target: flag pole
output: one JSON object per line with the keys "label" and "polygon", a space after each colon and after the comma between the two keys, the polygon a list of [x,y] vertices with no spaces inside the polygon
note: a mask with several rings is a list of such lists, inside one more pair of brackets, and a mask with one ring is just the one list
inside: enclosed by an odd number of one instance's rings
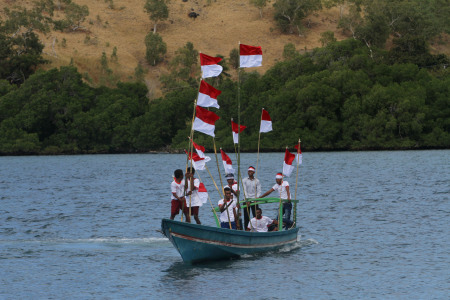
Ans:
{"label": "flag pole", "polygon": [[[205,167],[209,174],[209,175],[215,186],[215,187],[219,194],[219,198],[223,196],[221,195],[218,187],[213,177],[206,164],[205,162]],[[192,141],[192,146],[193,144],[193,139]],[[187,138],[190,139],[190,137]]]}
{"label": "flag pole", "polygon": [[219,198],[223,197],[222,196],[222,194],[221,194],[219,189],[217,185],[212,176],[211,172],[210,172],[208,167],[205,165],[207,172],[208,170],[209,175],[213,182],[215,187],[219,194]]}
{"label": "flag pole", "polygon": [[[246,197],[244,188],[243,181],[242,177],[240,173],[238,173],[238,184],[239,182],[239,179],[242,185],[243,194],[244,202],[247,202],[247,197]],[[240,218],[241,214],[241,209],[243,208],[239,208],[238,213],[238,219]],[[235,150],[236,160],[238,157],[236,149],[236,146],[233,141],[234,146]],[[250,216],[249,211],[249,209],[247,205],[246,208],[248,216]],[[239,185],[239,184],[238,185],[238,189],[240,192]],[[231,121],[233,121],[233,118],[231,118]],[[253,226],[250,224],[252,228],[253,230]],[[242,230],[245,230],[245,228],[242,228]],[[239,126],[238,124],[239,128],[240,128],[240,123]],[[238,141],[239,143],[239,138]],[[239,130],[238,131],[239,133]]]}
{"label": "flag pole", "polygon": [[[278,222],[279,220],[278,228],[279,226],[279,231],[282,231],[282,222],[283,224],[282,215],[282,205],[281,190],[281,186],[280,188],[280,194],[279,211],[279,215]],[[287,145],[286,147],[286,151],[288,149]],[[281,175],[284,176],[284,174]],[[284,163],[284,158],[283,161]],[[282,180],[283,182],[283,177]]]}
{"label": "flag pole", "polygon": [[[240,64],[240,56],[239,54],[239,58],[238,79],[238,150],[237,155],[238,175],[238,190],[240,190],[240,182],[241,178],[240,165],[240,125],[240,97],[241,99],[240,92],[240,75],[241,71]],[[239,204],[239,196],[237,197],[238,205],[238,221],[241,214],[241,208]],[[239,43],[238,49],[240,49],[240,40]],[[246,230],[243,227],[242,230]],[[233,143],[234,145],[234,140]],[[243,184],[242,187],[243,189]]]}
{"label": "flag pole", "polygon": [[[299,167],[299,161],[297,161],[297,174],[295,190],[295,198],[293,199],[297,199],[297,187],[298,183]],[[300,145],[301,141],[299,137],[298,143],[297,156],[297,160],[299,159],[300,147]]]}
{"label": "flag pole", "polygon": [[[194,132],[193,125],[195,117],[196,108],[197,104],[197,99],[195,99],[194,104],[194,110],[192,122],[192,127],[190,135],[189,146],[188,150],[190,154],[190,161],[191,171],[193,167],[193,157],[192,153],[193,149],[193,138]],[[189,196],[189,220],[190,222],[191,215],[191,193]],[[193,184],[194,182],[193,177],[192,177],[189,183],[189,184],[191,191],[192,192],[193,188]],[[187,169],[186,167],[186,171],[187,173]],[[199,87],[200,89],[200,84]],[[189,159],[189,154],[188,157]]]}
{"label": "flag pole", "polygon": [[[255,173],[255,179],[257,176],[258,167],[259,157],[260,143],[261,131],[262,117],[262,113],[264,109],[263,107],[262,109],[260,121],[260,127],[258,141],[257,159]],[[255,197],[256,195],[256,186],[257,188],[256,179],[255,181]]]}
{"label": "flag pole", "polygon": [[[197,96],[194,102],[194,107],[193,116],[191,124],[191,128],[190,137],[188,148],[189,153],[191,153],[191,162],[190,164],[192,169],[193,165],[193,160],[192,156],[193,146],[193,137],[194,131],[193,127],[196,113],[196,109],[198,97],[198,94],[200,90],[202,78],[204,76],[201,76],[200,79],[198,86],[198,91]],[[191,217],[191,195],[189,195],[189,220]],[[187,168],[188,162],[186,165],[186,171],[187,173]],[[192,183],[193,185],[193,181],[189,183]],[[201,51],[198,53],[201,54]],[[189,159],[189,154],[188,157]]]}
{"label": "flag pole", "polygon": [[[217,227],[220,227],[220,225],[216,212],[215,213],[214,207],[211,200],[209,196],[209,193],[207,193],[208,195],[208,199],[211,205],[213,214],[214,214],[215,219]],[[198,176],[201,183],[202,181],[202,180],[199,173],[197,174]]]}
{"label": "flag pole", "polygon": [[[195,99],[194,102],[194,106],[193,115],[191,123],[190,139],[188,142],[188,152],[191,146],[191,141],[193,138],[193,130],[194,132],[193,125],[194,121],[196,112],[196,107],[197,99]],[[189,155],[187,155],[185,172],[186,174],[189,164]],[[182,206],[183,212],[184,210],[184,204],[183,202]],[[189,220],[190,218],[190,212],[191,212],[189,208]],[[183,221],[183,217],[181,215],[181,221]],[[186,187],[185,189],[185,197],[186,195]],[[191,168],[192,166],[192,159],[191,161]],[[188,201],[191,201],[191,199],[189,198],[190,200]]]}
{"label": "flag pole", "polygon": [[[297,189],[299,174],[299,168],[300,160],[299,162],[300,146],[301,142],[300,137],[298,141],[297,158],[297,174],[296,179],[295,194],[295,198],[293,199],[297,200]],[[296,209],[297,204],[295,201],[294,206],[294,225],[296,222]]]}
{"label": "flag pole", "polygon": [[217,154],[217,150],[214,136],[213,138],[214,152],[215,153],[216,163],[218,170],[219,177],[222,191],[223,196],[224,196],[223,187],[224,189],[222,179],[219,166]]}

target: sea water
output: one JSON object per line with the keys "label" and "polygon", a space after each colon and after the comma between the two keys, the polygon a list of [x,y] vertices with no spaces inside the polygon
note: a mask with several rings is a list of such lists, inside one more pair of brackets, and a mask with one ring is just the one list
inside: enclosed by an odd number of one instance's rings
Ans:
{"label": "sea water", "polygon": [[[185,155],[163,154],[48,156],[0,157],[0,299],[237,299],[241,297],[248,299],[448,299],[450,288],[450,150],[428,151],[339,152],[303,154],[303,164],[288,177],[293,198],[299,199],[297,218],[301,234],[296,245],[260,255],[247,255],[239,259],[190,266],[183,263],[179,254],[166,238],[159,233],[161,219],[170,216],[170,184],[174,169],[186,167]],[[257,177],[261,180],[264,193],[275,184],[275,174],[282,170],[284,153],[264,153],[259,156]],[[207,171],[197,171],[209,191],[211,200],[200,209],[200,219],[204,224],[215,225],[209,208],[217,203],[219,196]],[[255,153],[241,154],[241,165],[245,176],[248,165],[257,165]],[[207,164],[216,184],[221,186],[215,160]],[[263,210],[265,215],[274,218],[278,207],[272,204]],[[234,155],[230,154],[235,165]]]}

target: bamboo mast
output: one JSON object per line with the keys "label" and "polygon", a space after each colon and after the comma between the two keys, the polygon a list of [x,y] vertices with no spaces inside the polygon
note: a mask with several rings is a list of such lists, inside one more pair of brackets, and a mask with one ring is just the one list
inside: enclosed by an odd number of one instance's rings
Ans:
{"label": "bamboo mast", "polygon": [[[238,176],[238,190],[240,190],[240,181],[239,179],[241,178],[240,165],[240,116],[240,69],[242,68],[238,68],[238,149],[237,156]],[[239,203],[239,196],[237,196],[238,214],[238,220],[236,220],[238,223],[241,213],[241,209]],[[241,230],[245,230],[243,227]],[[233,143],[234,145],[234,140]]]}
{"label": "bamboo mast", "polygon": [[[298,141],[297,158],[297,171],[296,180],[295,191],[295,195],[294,199],[297,200],[297,190],[299,174],[299,162],[300,146],[301,142],[300,137]],[[296,224],[296,213],[297,203],[294,203],[294,214],[293,218],[294,220],[294,224]]]}
{"label": "bamboo mast", "polygon": [[213,138],[214,152],[215,153],[216,163],[218,170],[219,177],[222,191],[223,192],[221,194],[225,195],[224,194],[223,188],[224,188],[221,175],[219,166],[217,154],[217,150],[214,136]]}
{"label": "bamboo mast", "polygon": [[[279,208],[279,217],[278,222],[279,220],[278,229],[280,231],[282,231],[282,226],[283,222],[282,215],[282,205],[281,190],[281,186],[279,190],[280,197]],[[287,145],[286,147],[286,151],[288,149]],[[285,174],[281,175],[284,176],[284,175]],[[283,177],[282,180],[283,182]]]}
{"label": "bamboo mast", "polygon": [[[208,193],[208,199],[212,208],[213,213],[215,218],[216,224],[219,228],[220,226],[219,220],[216,213],[214,209],[214,207]],[[200,174],[198,174],[198,176],[201,183],[202,181],[202,180],[200,176]]]}
{"label": "bamboo mast", "polygon": [[[238,178],[238,183],[240,179],[240,181],[242,184],[242,186],[244,202],[247,202],[247,199],[244,188],[242,176],[239,177],[241,178]],[[247,207],[246,205],[246,209],[248,216],[250,216],[249,209],[248,205]],[[236,146],[233,141],[236,157],[237,159],[237,155]],[[239,210],[239,214],[241,214],[240,210],[243,208],[240,208]],[[250,223],[250,224],[253,230],[253,228],[251,222]],[[241,229],[244,230],[245,230],[245,228]],[[239,186],[238,184],[238,188],[239,190]],[[234,120],[232,119],[231,119],[232,121]]]}
{"label": "bamboo mast", "polygon": [[[190,138],[188,148],[188,159],[189,157],[189,152],[191,157],[190,162],[191,170],[193,167],[193,160],[192,156],[193,146],[193,139],[194,131],[193,127],[196,113],[197,102],[198,98],[198,92],[199,94],[202,79],[202,75],[201,77],[198,86],[197,92],[197,96],[194,102],[193,119],[192,117],[191,127]],[[191,195],[189,195],[189,220],[191,217]],[[189,164],[186,164],[186,173],[187,171],[187,165]],[[193,179],[191,183],[189,184],[193,184]],[[201,54],[201,51],[199,51],[199,54]],[[192,189],[192,186],[189,188]]]}

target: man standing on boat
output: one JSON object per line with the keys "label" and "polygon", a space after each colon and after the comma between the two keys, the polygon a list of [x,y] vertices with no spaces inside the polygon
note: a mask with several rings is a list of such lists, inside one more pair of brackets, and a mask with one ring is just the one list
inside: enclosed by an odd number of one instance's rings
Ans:
{"label": "man standing on boat", "polygon": [[[260,181],[256,178],[254,176],[255,172],[255,168],[251,165],[248,169],[248,178],[244,178],[243,181],[244,194],[246,199],[255,198],[259,198],[261,193],[261,186]],[[244,228],[248,228],[247,227],[250,220],[249,211],[250,209],[252,212],[253,217],[257,216],[256,215],[256,210],[257,206],[250,206],[252,207],[248,209],[246,208],[242,209],[244,210]],[[247,205],[248,208],[250,204],[248,200]]]}
{"label": "man standing on boat", "polygon": [[236,198],[234,196],[238,197],[240,192],[239,191],[237,184],[237,183],[234,179],[234,174],[230,173],[229,174],[225,174],[227,175],[225,176],[228,184],[227,186],[231,189],[232,195],[232,199]]}
{"label": "man standing on boat", "polygon": [[236,229],[240,229],[239,224],[236,223],[237,217],[236,210],[237,206],[236,201],[232,200],[232,195],[231,188],[225,186],[224,191],[224,199],[220,200],[218,203],[219,208],[221,213],[220,216],[221,228]]}
{"label": "man standing on boat", "polygon": [[[269,226],[273,225],[277,225],[279,223],[275,220],[273,220],[268,217],[262,215],[262,209],[257,207],[256,212],[256,217],[252,218],[249,225],[246,230],[248,231],[257,232],[268,232],[269,230]],[[274,226],[274,230],[272,231],[276,231],[278,230],[276,226]]]}
{"label": "man standing on boat", "polygon": [[[200,179],[194,178],[195,170],[193,167],[188,167],[185,176],[185,180],[186,202],[187,202],[188,214],[193,215],[195,220],[197,224],[201,224],[199,217],[199,207],[203,205],[203,203],[200,198],[198,194],[198,190],[200,186]],[[189,212],[190,207],[190,214]]]}
{"label": "man standing on boat", "polygon": [[183,215],[183,212],[186,218],[186,222],[190,222],[189,214],[186,205],[186,200],[184,196],[185,187],[185,183],[183,179],[183,172],[180,168],[174,171],[174,179],[171,185],[171,190],[172,194],[171,199],[172,199],[171,204],[171,215],[170,220],[174,220],[175,216],[178,215],[181,209]]}
{"label": "man standing on boat", "polygon": [[291,197],[289,189],[289,184],[287,181],[283,181],[283,174],[281,173],[277,173],[276,178],[276,184],[268,191],[262,195],[261,194],[261,198],[263,198],[271,193],[276,190],[277,190],[282,201],[283,200],[288,200],[287,202],[283,202],[282,211],[283,216],[289,221],[290,221],[290,219],[292,207]]}

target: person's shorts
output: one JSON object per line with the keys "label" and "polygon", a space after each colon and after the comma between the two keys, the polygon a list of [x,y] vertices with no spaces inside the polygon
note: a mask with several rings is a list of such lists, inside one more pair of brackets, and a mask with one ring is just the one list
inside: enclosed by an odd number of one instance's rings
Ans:
{"label": "person's shorts", "polygon": [[[182,209],[181,204],[179,200],[176,200],[172,199],[171,206],[171,214],[174,215],[178,215],[180,210]],[[184,210],[186,213],[186,209],[187,209],[185,201],[184,202]]]}
{"label": "person's shorts", "polygon": [[[221,228],[225,228],[229,229],[230,227],[230,223],[228,222],[221,222]],[[231,221],[231,225],[232,229],[236,229],[235,230],[237,229],[236,224],[236,223],[234,220],[232,223]]]}

